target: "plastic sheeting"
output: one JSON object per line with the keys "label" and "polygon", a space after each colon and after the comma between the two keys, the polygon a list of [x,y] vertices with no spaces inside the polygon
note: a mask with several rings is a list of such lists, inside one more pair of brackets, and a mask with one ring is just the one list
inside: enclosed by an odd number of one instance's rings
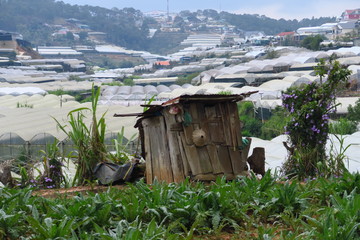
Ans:
{"label": "plastic sheeting", "polygon": [[[251,146],[250,147],[249,156],[251,155],[254,148],[257,147],[265,147],[265,166],[266,170],[270,170],[273,172],[278,171],[282,166],[288,156],[288,152],[283,145],[282,142],[287,140],[287,135],[281,135],[269,141],[256,138],[252,138]],[[344,153],[346,157],[345,162],[346,166],[350,172],[360,172],[360,163],[359,159],[360,153],[360,132],[356,132],[355,134],[349,135],[340,136],[340,141],[342,138],[343,144],[332,134],[327,142],[327,149],[328,155],[330,152],[335,153],[340,153],[340,148],[350,146]]]}
{"label": "plastic sheeting", "polygon": [[28,87],[39,88],[43,91],[53,91],[61,89],[65,91],[74,91],[87,90],[91,89],[93,84],[96,86],[100,86],[102,84],[100,83],[93,82],[87,81],[82,81],[78,82],[74,81],[68,81],[65,79],[67,81],[61,81],[42,83],[33,83],[17,84],[13,84],[0,82],[0,88],[21,88]]}
{"label": "plastic sheeting", "polygon": [[46,95],[46,91],[42,90],[41,88],[35,87],[0,87],[0,96],[9,95],[17,96],[25,94],[30,96],[36,94]]}
{"label": "plastic sheeting", "polygon": [[[9,138],[11,133],[11,137],[17,141],[29,141],[40,142],[53,136],[54,137],[61,141],[65,139],[66,135],[56,127],[56,123],[53,118],[59,120],[62,125],[68,125],[67,114],[72,110],[79,107],[91,107],[90,104],[79,104],[81,105],[63,107],[43,108],[13,108],[1,109],[1,113],[5,116],[0,118],[0,139],[5,142],[5,138]],[[125,137],[130,138],[135,134],[139,131],[133,127],[136,121],[136,117],[113,118],[114,113],[138,113],[143,111],[142,107],[138,106],[129,107],[117,106],[108,106],[98,105],[98,118],[106,112],[105,117],[106,121],[107,131],[116,133],[120,131],[123,125],[125,128]],[[90,111],[84,111],[86,118],[85,120],[86,124],[90,124],[91,120]]]}

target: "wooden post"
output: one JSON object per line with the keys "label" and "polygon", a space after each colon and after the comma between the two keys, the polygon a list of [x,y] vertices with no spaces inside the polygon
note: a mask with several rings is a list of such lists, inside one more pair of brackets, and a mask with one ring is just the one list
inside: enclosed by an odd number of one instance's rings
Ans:
{"label": "wooden post", "polygon": [[0,164],[0,182],[1,182],[5,185],[3,186],[13,187],[14,185],[13,178],[12,180],[11,170],[12,160],[8,160]]}
{"label": "wooden post", "polygon": [[253,172],[257,174],[261,174],[263,177],[265,173],[265,149],[261,147],[257,147],[253,149],[253,153],[252,154],[247,160],[250,166],[250,169],[254,171]]}

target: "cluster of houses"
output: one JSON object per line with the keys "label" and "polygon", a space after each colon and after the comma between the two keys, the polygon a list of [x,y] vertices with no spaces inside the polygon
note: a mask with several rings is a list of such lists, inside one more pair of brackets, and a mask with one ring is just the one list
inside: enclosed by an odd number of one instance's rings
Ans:
{"label": "cluster of houses", "polygon": [[[319,26],[305,27],[300,28],[295,31],[289,32],[285,32],[279,33],[275,38],[282,44],[286,42],[297,42],[301,40],[310,35],[323,35],[331,41],[340,41],[348,36],[359,36],[360,32],[360,9],[354,9],[352,10],[346,10],[342,13],[341,17],[338,18],[336,22],[328,23],[323,24]],[[360,45],[360,39],[355,39],[354,45]]]}

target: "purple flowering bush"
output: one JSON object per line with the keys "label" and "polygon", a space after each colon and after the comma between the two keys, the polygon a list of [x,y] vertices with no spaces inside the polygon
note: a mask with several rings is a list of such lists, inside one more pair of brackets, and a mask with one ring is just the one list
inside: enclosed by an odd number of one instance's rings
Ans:
{"label": "purple flowering bush", "polygon": [[285,174],[304,178],[308,176],[315,176],[322,174],[326,175],[344,170],[344,165],[330,166],[326,154],[326,143],[329,133],[329,117],[336,109],[335,98],[337,90],[345,83],[346,83],[351,72],[336,61],[332,59],[327,63],[321,60],[315,70],[316,74],[320,77],[320,82],[314,82],[310,84],[305,84],[297,88],[291,88],[282,94],[283,105],[288,113],[290,120],[285,127],[285,132],[289,137],[288,143],[286,144],[290,154],[283,168]]}
{"label": "purple flowering bush", "polygon": [[57,140],[55,140],[53,144],[51,144],[47,145],[47,147],[46,151],[42,151],[43,155],[43,163],[44,171],[37,181],[37,186],[33,182],[34,187],[43,188],[60,188],[61,186],[66,184],[65,178],[63,174],[62,169],[63,164],[62,163],[64,160],[60,153]]}

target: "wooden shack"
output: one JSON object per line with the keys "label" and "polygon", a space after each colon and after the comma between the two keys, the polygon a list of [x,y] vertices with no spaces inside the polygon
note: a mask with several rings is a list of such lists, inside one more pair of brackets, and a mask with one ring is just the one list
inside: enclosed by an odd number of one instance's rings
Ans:
{"label": "wooden shack", "polygon": [[219,176],[226,176],[227,179],[233,179],[238,175],[243,175],[247,168],[246,162],[250,144],[244,146],[241,131],[241,123],[238,115],[237,102],[242,100],[246,95],[185,95],[159,105],[150,105],[148,110],[142,114],[136,125],[139,129],[142,145],[142,154],[146,162],[146,177],[147,183],[151,184],[155,178],[160,181],[171,182],[182,182],[188,175],[191,179],[198,180],[214,180]]}

